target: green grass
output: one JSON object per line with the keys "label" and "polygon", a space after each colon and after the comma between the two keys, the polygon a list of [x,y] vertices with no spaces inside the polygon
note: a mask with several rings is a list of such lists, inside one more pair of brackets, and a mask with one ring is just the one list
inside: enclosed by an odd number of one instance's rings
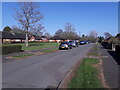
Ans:
{"label": "green grass", "polygon": [[91,49],[87,55],[90,56],[99,56],[98,52],[99,48],[98,49],[98,44],[95,44]]}
{"label": "green grass", "polygon": [[51,48],[53,49],[49,49],[41,51],[42,52],[49,52],[54,51],[59,49],[57,48]]}
{"label": "green grass", "polygon": [[14,58],[24,58],[25,57],[35,55],[33,54],[21,54],[23,55],[18,55],[12,57]]}
{"label": "green grass", "polygon": [[70,82],[69,84],[68,82],[68,88],[102,88],[102,86],[98,78],[97,77],[98,72],[96,68],[91,65],[98,64],[98,59],[92,58],[85,58],[81,64],[75,75]]}
{"label": "green grass", "polygon": [[45,45],[33,46],[27,46],[29,47],[24,46],[23,45],[22,50],[29,50],[42,49],[46,48],[57,47],[59,45],[57,44],[43,44]]}

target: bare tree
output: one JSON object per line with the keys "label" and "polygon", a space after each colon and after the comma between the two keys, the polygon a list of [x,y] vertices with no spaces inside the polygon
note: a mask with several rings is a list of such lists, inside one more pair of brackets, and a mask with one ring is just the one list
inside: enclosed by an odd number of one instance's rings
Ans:
{"label": "bare tree", "polygon": [[49,40],[52,36],[53,35],[49,35],[51,34],[47,32],[43,35],[46,36]]}
{"label": "bare tree", "polygon": [[62,29],[58,29],[55,33],[54,38],[59,39],[63,39],[63,30]]}
{"label": "bare tree", "polygon": [[97,41],[97,37],[98,33],[94,30],[92,30],[91,32],[90,30],[89,36],[89,40],[92,42],[96,42]]}
{"label": "bare tree", "polygon": [[70,39],[74,39],[78,38],[78,36],[76,32],[75,33],[75,29],[74,26],[70,23],[66,23],[65,25],[64,38],[68,39],[72,40]]}
{"label": "bare tree", "polygon": [[37,28],[34,26],[37,26],[38,27],[40,23],[40,22],[43,17],[40,12],[39,7],[37,3],[29,2],[20,2],[19,4],[18,2],[19,9],[18,10],[14,10],[16,11],[15,14],[15,18],[19,23],[22,27],[23,31],[24,29],[26,33],[26,40],[25,43],[27,47],[28,45],[28,31],[29,31],[34,28]]}
{"label": "bare tree", "polygon": [[16,33],[20,33],[25,34],[25,31],[21,30],[20,28],[16,26],[12,26],[12,32]]}
{"label": "bare tree", "polygon": [[38,36],[42,36],[44,31],[45,31],[45,27],[43,26],[41,25],[43,24],[40,24],[36,25],[36,26],[31,28],[31,33],[34,35]]}
{"label": "bare tree", "polygon": [[98,34],[95,30],[91,30],[93,31],[90,31],[89,36],[91,36],[95,38],[96,38]]}

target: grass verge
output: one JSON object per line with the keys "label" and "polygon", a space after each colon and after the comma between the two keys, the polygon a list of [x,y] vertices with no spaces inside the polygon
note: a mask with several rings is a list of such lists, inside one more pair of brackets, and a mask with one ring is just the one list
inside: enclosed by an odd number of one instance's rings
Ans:
{"label": "grass verge", "polygon": [[98,59],[94,58],[84,58],[84,59],[77,71],[75,75],[68,84],[68,88],[102,88],[102,86],[97,76],[99,72],[98,72],[97,68],[94,67],[94,65],[98,64]]}
{"label": "grass verge", "polygon": [[98,46],[99,45],[95,44],[88,53],[87,56],[99,56],[98,50],[99,52]]}
{"label": "grass verge", "polygon": [[14,58],[22,58],[34,55],[35,54],[21,54],[23,55],[18,55],[12,57]]}

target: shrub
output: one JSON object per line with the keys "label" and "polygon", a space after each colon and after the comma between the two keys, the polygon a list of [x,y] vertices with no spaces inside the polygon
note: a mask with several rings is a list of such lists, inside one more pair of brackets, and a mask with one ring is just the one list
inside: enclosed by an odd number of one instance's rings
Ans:
{"label": "shrub", "polygon": [[2,48],[2,54],[8,54],[17,52],[21,52],[22,46],[20,45],[3,45]]}

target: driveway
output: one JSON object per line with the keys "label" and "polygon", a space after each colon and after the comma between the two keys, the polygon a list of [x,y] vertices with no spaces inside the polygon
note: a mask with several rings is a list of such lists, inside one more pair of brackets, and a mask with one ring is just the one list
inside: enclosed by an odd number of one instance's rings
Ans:
{"label": "driveway", "polygon": [[59,84],[63,79],[67,72],[83,57],[90,49],[94,44],[89,44],[87,45],[82,45],[76,48],[74,48],[70,50],[60,50],[56,52],[51,53],[39,56],[35,56],[21,60],[18,60],[6,63],[3,63],[3,74],[2,72],[3,80],[3,84],[2,82],[3,88],[46,88],[50,86],[57,87]]}

